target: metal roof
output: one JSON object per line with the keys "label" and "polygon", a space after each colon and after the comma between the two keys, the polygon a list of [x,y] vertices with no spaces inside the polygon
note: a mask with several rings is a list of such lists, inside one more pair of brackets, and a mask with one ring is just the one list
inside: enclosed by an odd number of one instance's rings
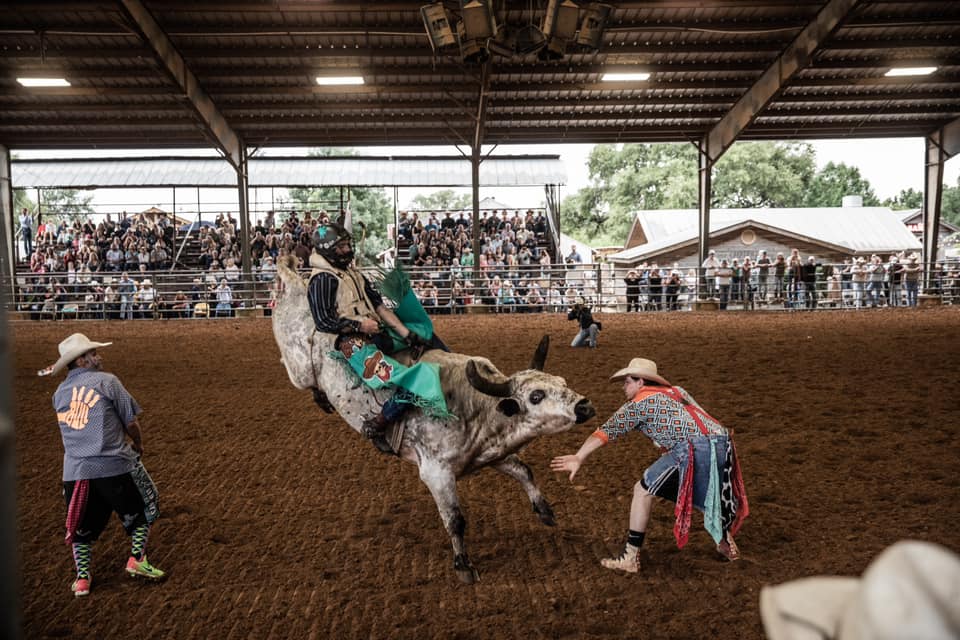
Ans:
{"label": "metal roof", "polygon": [[[598,51],[569,46],[563,60],[543,61],[534,54],[492,55],[488,69],[464,62],[458,50],[433,52],[419,10],[427,1],[405,2],[386,0],[229,0],[162,0],[72,1],[6,0],[0,16],[0,143],[10,148],[203,147],[237,143],[251,147],[304,145],[327,146],[470,144],[479,131],[483,143],[639,142],[700,140],[726,116],[745,126],[738,139],[793,139],[925,136],[960,118],[960,3],[955,0],[635,0],[609,2],[613,9]],[[547,0],[512,2],[493,0],[502,34],[542,20]],[[18,76],[65,76],[72,87],[27,90],[15,81]],[[363,86],[322,87],[314,79],[328,73],[363,75]],[[892,66],[937,66],[933,75],[895,78],[883,76]],[[602,74],[617,71],[650,72],[649,81],[603,82]],[[445,2],[454,21],[461,3]],[[746,103],[747,113],[735,110],[738,100]]]}
{"label": "metal roof", "polygon": [[[352,186],[413,186],[448,187],[471,185],[471,164],[468,157],[352,157],[268,157],[250,159],[248,167],[249,187]],[[70,188],[153,187],[237,187],[236,171],[224,158],[167,157],[161,158],[70,159],[66,160],[15,160],[11,162],[13,188]],[[530,186],[566,184],[566,170],[558,156],[490,156],[480,164],[480,186]]]}
{"label": "metal roof", "polygon": [[[884,253],[907,250],[921,251],[921,243],[903,222],[900,215],[886,207],[831,207],[827,208],[741,209],[711,209],[710,235],[751,223],[774,231],[781,230],[788,234],[845,249],[857,254]],[[699,238],[698,210],[645,210],[637,213],[637,223],[641,225],[649,242],[609,255],[607,259],[617,262],[631,262],[661,252],[665,249],[694,242]]]}

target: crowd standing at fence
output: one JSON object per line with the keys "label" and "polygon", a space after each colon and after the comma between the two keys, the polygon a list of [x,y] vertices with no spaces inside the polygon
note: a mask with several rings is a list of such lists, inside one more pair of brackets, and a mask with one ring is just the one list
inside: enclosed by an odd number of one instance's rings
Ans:
{"label": "crowd standing at fence", "polygon": [[[502,313],[565,313],[577,303],[591,304],[596,311],[673,311],[688,308],[698,299],[716,299],[721,309],[785,308],[795,309],[917,306],[924,271],[917,255],[856,256],[834,265],[815,256],[801,256],[798,249],[772,257],[766,252],[720,260],[713,249],[698,270],[689,265],[644,263],[623,271],[606,264],[586,264],[574,245],[551,256],[544,211],[495,210],[480,212],[480,257],[472,255],[472,222],[465,212],[400,212],[397,228],[397,262],[410,273],[415,292],[430,313],[464,313],[477,308]],[[198,274],[173,269],[174,222],[164,213],[121,215],[115,223],[109,215],[96,226],[91,220],[37,225],[29,275],[20,274],[17,308],[36,318],[85,317],[109,318],[204,317],[233,316],[237,307],[269,307],[278,258],[294,254],[304,267],[310,255],[310,240],[316,227],[330,219],[326,212],[288,212],[280,223],[272,210],[250,228],[253,282],[242,281],[238,224],[230,213],[219,214],[212,225],[198,225]],[[951,302],[960,295],[960,267],[956,261],[932,265],[930,291]]]}

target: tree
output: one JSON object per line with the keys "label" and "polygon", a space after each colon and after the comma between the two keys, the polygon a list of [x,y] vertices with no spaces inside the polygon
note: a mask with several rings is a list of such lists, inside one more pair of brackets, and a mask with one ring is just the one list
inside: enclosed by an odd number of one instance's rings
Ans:
{"label": "tree", "polygon": [[960,225],[960,178],[958,178],[957,185],[953,187],[944,185],[942,194],[941,211],[941,218],[955,225]]}
{"label": "tree", "polygon": [[849,195],[862,195],[864,206],[880,206],[880,201],[876,196],[868,180],[862,177],[858,168],[849,166],[843,163],[836,163],[830,162],[817,173],[807,193],[803,206],[814,207],[836,207],[841,206],[843,197]]}
{"label": "tree", "polygon": [[[591,185],[566,198],[561,209],[561,226],[579,240],[591,243],[617,244],[623,241],[638,209],[689,209],[698,206],[698,166],[696,149],[690,144],[629,144],[621,146],[599,145],[592,150],[588,160]],[[714,167],[712,207],[801,206],[802,200],[815,172],[814,153],[812,145],[768,142],[735,144]]]}
{"label": "tree", "polygon": [[744,142],[734,144],[717,162],[714,169],[711,205],[715,207],[744,208],[777,207],[793,207],[802,206],[804,195],[814,177],[815,167],[815,152],[812,145],[803,143],[763,142]]}
{"label": "tree", "polygon": [[39,209],[45,222],[65,220],[72,222],[83,219],[96,212],[90,204],[93,198],[93,194],[87,194],[75,189],[45,189],[40,191],[40,202]]}
{"label": "tree", "polygon": [[896,197],[886,199],[882,204],[894,210],[904,210],[917,209],[923,207],[923,192],[909,188],[901,191]]}
{"label": "tree", "polygon": [[[359,240],[363,237],[363,257],[365,262],[376,262],[376,255],[391,245],[386,233],[387,223],[393,220],[393,206],[384,188],[380,187],[361,188],[357,187],[344,187],[344,202],[351,212],[355,235],[359,249]],[[328,209],[331,219],[336,219],[339,215],[340,189],[340,185],[289,189],[288,195],[293,206],[301,210]],[[347,156],[356,154],[352,149],[339,149],[325,148],[310,151],[308,155],[315,157]],[[366,228],[365,235],[360,229],[358,221],[363,223]]]}
{"label": "tree", "polygon": [[408,208],[424,211],[451,211],[464,210],[472,207],[472,195],[468,194],[459,194],[451,189],[446,189],[427,194],[417,194],[408,206]]}

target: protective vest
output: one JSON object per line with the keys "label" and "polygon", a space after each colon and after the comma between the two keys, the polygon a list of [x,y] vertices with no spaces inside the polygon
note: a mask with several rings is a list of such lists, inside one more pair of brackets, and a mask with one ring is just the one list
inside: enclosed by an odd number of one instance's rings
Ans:
{"label": "protective vest", "polygon": [[363,275],[353,266],[339,270],[318,254],[314,253],[310,255],[311,279],[320,273],[326,273],[335,277],[338,283],[337,294],[337,316],[346,318],[358,322],[365,318],[369,318],[379,322],[379,317],[365,292]]}

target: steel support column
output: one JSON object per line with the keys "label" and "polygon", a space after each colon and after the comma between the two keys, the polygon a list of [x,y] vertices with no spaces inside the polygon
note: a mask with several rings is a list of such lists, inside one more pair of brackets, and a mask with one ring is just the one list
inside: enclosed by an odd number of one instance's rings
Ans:
{"label": "steel support column", "polygon": [[922,212],[923,238],[923,283],[925,290],[932,286],[932,267],[936,263],[939,246],[939,228],[941,215],[944,165],[946,160],[960,153],[960,119],[959,117],[926,137],[924,200]]}
{"label": "steel support column", "polygon": [[237,169],[238,187],[238,202],[241,244],[242,271],[244,278],[248,282],[252,280],[252,265],[250,235],[249,208],[248,163],[248,156],[245,149],[241,149],[240,163]]}
{"label": "steel support column", "polygon": [[[17,639],[21,637],[20,632],[19,576],[16,546],[16,476],[12,386],[10,369],[11,345],[6,311],[0,308],[0,335],[3,339],[0,345],[0,577],[0,605],[7,613],[0,624],[0,637]],[[2,287],[0,302],[13,302],[14,280],[15,270],[13,261],[13,199],[9,149],[4,145],[0,145],[0,213],[3,223],[0,233],[0,258],[3,264],[3,276],[10,285]]]}
{"label": "steel support column", "polygon": [[[699,279],[705,277],[701,266],[707,257],[709,249],[710,225],[710,207],[712,195],[712,171],[714,163],[710,151],[710,137],[706,135],[698,148],[698,201],[699,223],[698,264],[697,264]],[[703,293],[704,289],[702,285],[697,288]]]}
{"label": "steel support column", "polygon": [[941,144],[942,130],[934,133],[926,138],[924,187],[924,197],[922,213],[923,239],[923,284],[924,290],[929,290],[932,285],[932,269],[937,260],[938,244],[938,232],[940,223],[944,166],[946,155]]}
{"label": "steel support column", "polygon": [[484,133],[485,119],[488,99],[491,70],[491,64],[488,60],[482,67],[474,135],[471,147],[472,189],[472,240],[474,265],[473,272],[473,278],[475,282],[479,282],[480,274],[479,269],[480,247],[479,208],[479,190],[481,155]]}
{"label": "steel support column", "polygon": [[[0,228],[0,278],[2,278],[4,294],[9,296],[8,302],[15,302],[15,279],[16,267],[14,246],[16,242],[14,235],[14,210],[10,151],[5,145],[0,145],[0,218],[3,222]],[[31,256],[27,256],[28,261]]]}

